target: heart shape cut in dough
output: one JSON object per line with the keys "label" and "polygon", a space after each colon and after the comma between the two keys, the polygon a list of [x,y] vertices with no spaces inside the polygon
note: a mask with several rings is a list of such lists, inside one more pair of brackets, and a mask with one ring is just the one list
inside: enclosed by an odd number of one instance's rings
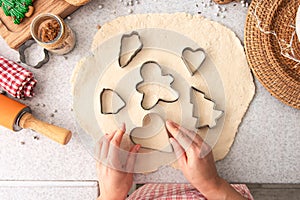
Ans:
{"label": "heart shape cut in dough", "polygon": [[195,74],[201,66],[204,61],[206,57],[204,50],[200,48],[196,49],[195,50],[189,47],[183,49],[182,54],[182,59],[184,62],[192,77]]}
{"label": "heart shape cut in dough", "polygon": [[173,150],[172,146],[169,141],[168,133],[166,129],[164,121],[158,114],[154,113],[148,113],[143,119],[143,127],[139,127],[135,128],[131,131],[130,136],[131,141],[135,144],[139,144],[144,148],[166,152],[170,153],[174,151]]}

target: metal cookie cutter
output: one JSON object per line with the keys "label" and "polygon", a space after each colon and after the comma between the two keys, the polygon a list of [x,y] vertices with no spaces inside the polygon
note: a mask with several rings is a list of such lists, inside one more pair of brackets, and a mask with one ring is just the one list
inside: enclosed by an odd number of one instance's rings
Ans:
{"label": "metal cookie cutter", "polygon": [[[27,63],[25,54],[25,50],[34,44],[36,42],[33,40],[29,40],[23,44],[19,49],[20,59],[21,62],[29,66],[31,66],[31,65]],[[43,60],[40,61],[37,65],[33,66],[32,67],[37,69],[42,67],[43,65],[49,61],[49,54],[47,50],[46,49],[42,50],[44,51],[44,55],[45,55]]]}
{"label": "metal cookie cutter", "polygon": [[126,106],[126,103],[118,93],[112,89],[104,88],[101,93],[100,96],[100,103],[101,113],[104,114],[116,114]]}
{"label": "metal cookie cutter", "polygon": [[[135,144],[140,144],[142,148],[159,151],[167,153],[171,153],[174,151],[172,146],[169,141],[169,138],[168,133],[165,126],[165,122],[163,118],[158,114],[156,113],[149,113],[144,116],[143,120],[142,125],[141,127],[137,127],[131,130],[130,135],[130,140]],[[156,141],[160,141],[159,143]]]}
{"label": "metal cookie cutter", "polygon": [[187,47],[182,50],[182,59],[184,62],[192,77],[195,74],[201,66],[204,61],[206,57],[205,51],[201,48],[193,49],[189,47]]}
{"label": "metal cookie cutter", "polygon": [[[141,42],[140,35],[135,31],[134,31],[129,34],[123,34],[121,38],[120,48],[118,62],[119,62],[119,66],[122,68],[126,67],[133,59],[142,49],[143,47],[143,43]],[[124,56],[126,54],[130,52],[132,52],[131,54],[128,58]],[[135,51],[133,52],[131,51]]]}
{"label": "metal cookie cutter", "polygon": [[[177,101],[179,98],[179,93],[172,88],[171,86],[174,81],[174,77],[170,74],[162,74],[162,68],[157,62],[153,61],[148,61],[144,63],[143,63],[141,67],[140,68],[140,76],[142,77],[143,81],[139,82],[136,86],[136,90],[144,95],[143,96],[141,103],[141,107],[146,110],[150,110],[156,106],[160,101],[168,103],[172,103]],[[144,104],[144,100],[148,97],[146,93],[142,91],[141,90],[140,88],[148,84],[153,84],[156,82],[158,82],[158,80],[152,80],[154,79],[158,76],[155,75],[161,76],[159,78],[165,77],[164,78],[164,83],[162,84],[167,84],[169,89],[170,89],[170,93],[172,93],[173,97],[169,98],[170,99],[160,97],[153,101],[150,106],[145,106]],[[155,74],[153,77],[153,73],[151,74],[146,71],[143,73],[145,66],[148,66],[146,65],[153,67],[151,68],[156,67],[160,70],[159,73],[160,74]],[[145,82],[145,75],[150,76],[150,80],[146,80]]]}
{"label": "metal cookie cutter", "polygon": [[[223,116],[224,112],[216,109],[216,103],[212,100],[206,97],[204,93],[196,88],[192,86],[190,90],[190,103],[194,104],[193,105],[193,117],[198,119],[197,120],[195,127],[195,128],[199,129],[207,126],[210,128],[212,128],[216,126],[217,122],[217,120],[221,118]],[[211,110],[208,110],[210,116],[207,121],[203,121],[204,118],[209,116],[207,116],[207,109],[208,109],[211,108]],[[202,102],[206,104],[206,106],[199,108],[199,104]],[[195,100],[197,94],[199,95],[201,95],[197,97],[199,98],[200,96],[201,100]],[[195,113],[195,109],[196,110],[197,110],[199,114],[199,109],[201,113],[200,115]]]}

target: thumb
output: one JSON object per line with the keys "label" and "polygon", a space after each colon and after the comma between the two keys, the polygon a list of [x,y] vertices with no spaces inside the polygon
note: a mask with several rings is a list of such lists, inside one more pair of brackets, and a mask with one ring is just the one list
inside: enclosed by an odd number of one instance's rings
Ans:
{"label": "thumb", "polygon": [[173,138],[169,138],[169,140],[173,147],[178,163],[180,167],[181,168],[186,165],[187,159],[186,155],[184,150],[177,141]]}
{"label": "thumb", "polygon": [[137,154],[139,153],[137,153],[139,150],[141,146],[141,145],[138,144],[134,146],[130,149],[128,156],[126,164],[126,171],[130,173],[133,173],[136,160]]}

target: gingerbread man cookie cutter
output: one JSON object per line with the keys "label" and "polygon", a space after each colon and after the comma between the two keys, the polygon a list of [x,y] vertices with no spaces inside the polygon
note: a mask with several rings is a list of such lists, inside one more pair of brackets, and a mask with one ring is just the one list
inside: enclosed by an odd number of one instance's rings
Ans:
{"label": "gingerbread man cookie cutter", "polygon": [[[136,88],[137,91],[143,94],[143,97],[141,103],[142,108],[146,110],[150,110],[156,106],[160,101],[162,102],[171,103],[176,102],[179,98],[179,93],[175,90],[172,88],[172,84],[174,81],[174,77],[170,74],[163,74],[162,71],[162,66],[158,63],[154,61],[148,61],[144,63],[143,63],[141,67],[140,68],[140,75],[143,79],[141,82],[137,83]],[[156,74],[152,74],[148,71],[147,71],[146,67],[150,67],[155,70],[159,69],[160,71],[160,77],[157,78]],[[159,94],[156,93],[152,94],[148,94],[155,91],[155,87],[158,91],[159,90]],[[146,91],[142,89],[148,86],[146,85],[151,86],[150,90],[146,88],[147,93]],[[165,91],[170,90],[164,94],[160,92],[163,89],[163,87]],[[151,102],[147,106],[147,100]],[[165,85],[166,83],[168,87],[164,87]],[[162,97],[158,95],[160,95],[165,95]],[[159,78],[165,78],[163,79],[158,80],[160,79]]]}

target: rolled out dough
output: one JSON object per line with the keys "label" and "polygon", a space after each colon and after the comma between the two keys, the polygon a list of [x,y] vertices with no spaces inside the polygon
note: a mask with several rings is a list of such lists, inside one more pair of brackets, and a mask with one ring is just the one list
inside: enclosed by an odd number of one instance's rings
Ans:
{"label": "rolled out dough", "polygon": [[96,48],[101,43],[116,35],[133,30],[147,28],[157,28],[170,30],[178,32],[188,37],[198,43],[212,59],[220,74],[222,79],[225,92],[226,102],[225,113],[225,121],[223,131],[213,149],[215,160],[223,159],[228,153],[233,142],[239,126],[255,93],[255,87],[250,69],[248,66],[243,47],[240,41],[230,29],[216,22],[208,20],[200,15],[192,15],[185,13],[177,13],[173,14],[146,14],[123,16],[104,24],[100,30],[96,34],[92,46],[92,50]]}
{"label": "rolled out dough", "polygon": [[[215,160],[223,159],[229,151],[243,117],[246,112],[255,92],[255,87],[252,75],[248,66],[244,50],[239,40],[231,30],[220,24],[209,20],[199,15],[192,15],[184,13],[178,13],[174,14],[146,14],[123,16],[104,24],[101,29],[97,32],[92,45],[92,52],[96,51],[97,47],[117,35],[123,34],[132,31],[149,28],[169,30],[181,34],[195,42],[205,51],[207,57],[216,68],[222,82],[225,97],[223,106],[224,116],[222,117],[223,125],[220,130],[223,130],[211,142],[207,134],[209,132],[207,128],[203,128],[197,133],[204,138],[208,138],[207,142],[213,147],[213,152]],[[162,57],[174,64],[179,62],[171,56],[165,55],[161,52],[153,52],[146,50],[136,62],[142,59],[143,55],[149,55],[151,52],[151,56]],[[200,74],[194,76],[189,80],[189,84],[198,86],[205,86]],[[82,66],[86,60],[81,60],[74,71],[72,79],[74,83],[79,72],[86,66]],[[143,113],[139,115],[135,112],[128,115],[141,120],[135,123],[142,126]],[[190,74],[184,67],[181,71],[176,71],[180,74],[184,74],[190,78]],[[116,128],[115,125],[106,124],[104,128],[107,130]],[[161,160],[152,160],[154,166],[159,166],[159,163],[164,164]],[[176,103],[170,106],[170,110],[178,110]],[[132,102],[127,102],[127,106],[139,103],[132,100]],[[209,94],[209,90],[204,87],[204,94]],[[73,87],[73,94],[76,98],[76,92]],[[104,77],[103,84],[107,80]],[[157,167],[150,170],[153,171],[157,169]]]}

